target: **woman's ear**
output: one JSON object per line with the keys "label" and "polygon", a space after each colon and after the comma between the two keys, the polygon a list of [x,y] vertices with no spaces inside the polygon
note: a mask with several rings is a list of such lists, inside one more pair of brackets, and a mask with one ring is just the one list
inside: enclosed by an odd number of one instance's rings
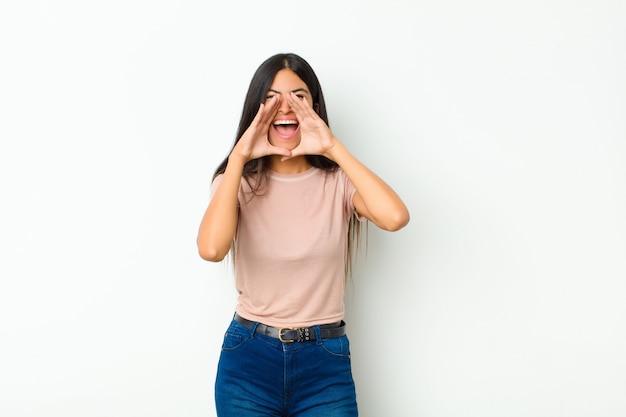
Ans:
{"label": "woman's ear", "polygon": [[319,113],[319,103],[315,103],[313,107],[316,113]]}

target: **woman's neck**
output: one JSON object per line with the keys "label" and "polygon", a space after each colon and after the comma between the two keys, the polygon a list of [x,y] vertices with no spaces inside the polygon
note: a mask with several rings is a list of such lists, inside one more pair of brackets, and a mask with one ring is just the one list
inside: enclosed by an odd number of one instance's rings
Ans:
{"label": "woman's neck", "polygon": [[281,161],[282,156],[279,155],[275,155],[270,158],[270,170],[283,174],[295,174],[303,172],[309,169],[311,165],[307,160],[305,156],[300,156],[290,159],[283,161]]}

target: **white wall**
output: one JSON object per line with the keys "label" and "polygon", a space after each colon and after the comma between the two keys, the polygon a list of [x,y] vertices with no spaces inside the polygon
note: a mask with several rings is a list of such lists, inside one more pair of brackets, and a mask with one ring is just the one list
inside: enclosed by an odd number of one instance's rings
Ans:
{"label": "white wall", "polygon": [[203,262],[196,254],[195,235],[207,198],[210,175],[231,146],[250,76],[263,59],[276,52],[297,51],[313,65],[324,86],[332,127],[353,153],[395,187],[412,211],[410,226],[392,235],[370,227],[368,256],[362,257],[347,301],[354,370],[362,416],[486,417],[493,416],[626,416],[626,256],[626,28],[626,8],[621,1],[388,1],[376,6],[357,1],[275,2],[216,2],[181,0],[39,1],[4,2],[0,8],[0,172],[2,200],[0,222],[0,416],[185,417],[213,416],[213,380],[223,332],[234,309],[234,290],[229,267]]}

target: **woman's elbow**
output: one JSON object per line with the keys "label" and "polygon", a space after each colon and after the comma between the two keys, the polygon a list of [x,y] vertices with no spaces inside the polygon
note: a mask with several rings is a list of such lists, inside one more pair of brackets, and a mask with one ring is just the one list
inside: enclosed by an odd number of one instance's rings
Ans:
{"label": "woman's elbow", "polygon": [[200,249],[199,250],[199,254],[202,259],[206,261],[215,262],[219,262],[223,260],[224,259],[224,255],[222,255],[216,252]]}
{"label": "woman's elbow", "polygon": [[399,210],[395,213],[387,218],[386,221],[379,226],[383,229],[387,231],[391,231],[391,232],[400,230],[408,224],[410,220],[410,215],[407,209],[403,210]]}
{"label": "woman's elbow", "polygon": [[226,250],[209,245],[204,244],[204,245],[198,242],[198,252],[200,257],[204,260],[212,262],[219,262],[223,260],[226,256],[229,250],[227,248]]}

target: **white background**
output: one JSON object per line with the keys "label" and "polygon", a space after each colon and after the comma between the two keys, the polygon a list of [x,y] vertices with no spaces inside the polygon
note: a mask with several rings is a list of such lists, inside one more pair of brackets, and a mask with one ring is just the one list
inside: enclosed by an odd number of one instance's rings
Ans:
{"label": "white background", "polygon": [[379,5],[357,1],[252,1],[220,2],[183,0],[19,1],[0,5],[0,193],[0,414],[4,417],[213,417],[213,383],[222,335],[235,307],[234,288],[229,265],[203,262],[196,253],[196,231],[207,201],[211,173],[231,147],[249,80],[261,61],[277,52],[296,51],[312,64],[324,87],[332,128],[353,153],[395,188],[412,211],[411,224],[395,234],[370,227],[368,254],[360,256],[353,287],[347,297],[349,328],[361,415],[445,417],[626,416],[626,5],[620,1],[387,1]]}

